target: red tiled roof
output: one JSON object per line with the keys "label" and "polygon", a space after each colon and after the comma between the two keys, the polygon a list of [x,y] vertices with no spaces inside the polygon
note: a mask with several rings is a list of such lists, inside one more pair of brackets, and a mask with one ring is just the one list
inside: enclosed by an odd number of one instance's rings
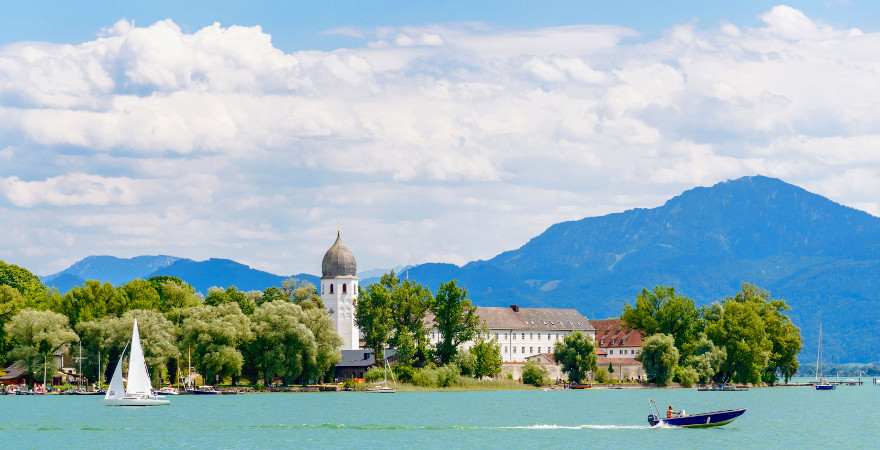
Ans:
{"label": "red tiled roof", "polygon": [[602,320],[591,320],[592,325],[596,328],[596,340],[601,348],[633,347],[641,347],[642,339],[642,335],[640,331],[627,329],[620,319],[606,319]]}

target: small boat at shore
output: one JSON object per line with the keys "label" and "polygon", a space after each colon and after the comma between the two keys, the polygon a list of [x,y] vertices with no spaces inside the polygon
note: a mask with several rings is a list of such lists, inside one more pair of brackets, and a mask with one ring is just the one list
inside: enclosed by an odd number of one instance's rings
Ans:
{"label": "small boat at shore", "polygon": [[652,399],[651,403],[653,410],[648,417],[648,423],[653,427],[660,425],[663,426],[685,428],[705,428],[722,426],[728,424],[746,412],[746,409],[737,409],[716,411],[693,414],[689,414],[684,411],[680,411],[672,415],[672,417],[661,417],[654,401]]}
{"label": "small boat at shore", "polygon": [[165,396],[170,395],[174,396],[179,395],[179,391],[175,388],[171,386],[166,386],[159,389],[159,390],[155,392],[158,395]]}
{"label": "small boat at shore", "polygon": [[199,386],[195,388],[187,389],[186,392],[187,394],[196,395],[220,395],[221,391],[216,390],[213,386],[203,385],[204,386]]}
{"label": "small boat at shore", "polygon": [[570,383],[568,387],[569,389],[582,390],[588,389],[592,389],[592,384],[591,384]]}
{"label": "small boat at shore", "polygon": [[835,390],[836,387],[835,384],[830,383],[822,377],[822,368],[821,364],[822,350],[822,325],[820,321],[819,330],[819,339],[817,351],[817,355],[816,376],[817,378],[815,386],[815,390],[820,391],[828,391]]}
{"label": "small boat at shore", "polygon": [[712,385],[700,386],[696,389],[699,391],[721,391],[725,392],[740,391],[747,391],[750,389],[747,387],[739,387],[735,385],[725,384],[721,384],[717,385]]}

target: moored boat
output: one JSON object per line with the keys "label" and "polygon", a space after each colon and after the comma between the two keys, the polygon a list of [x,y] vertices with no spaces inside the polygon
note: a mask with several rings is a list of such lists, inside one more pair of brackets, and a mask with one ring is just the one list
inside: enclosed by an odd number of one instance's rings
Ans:
{"label": "moored boat", "polygon": [[222,393],[216,389],[212,386],[204,385],[196,388],[187,389],[187,394],[198,395],[219,395]]}
{"label": "moored boat", "polygon": [[179,395],[179,391],[175,388],[171,386],[165,386],[156,391],[156,394],[164,396],[169,395],[175,395],[173,396]]}

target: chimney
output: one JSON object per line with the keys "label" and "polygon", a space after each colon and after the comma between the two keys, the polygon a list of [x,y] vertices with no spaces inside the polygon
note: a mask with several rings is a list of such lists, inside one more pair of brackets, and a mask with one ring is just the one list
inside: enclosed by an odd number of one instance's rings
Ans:
{"label": "chimney", "polygon": [[519,306],[515,304],[511,305],[510,304],[510,308],[515,312],[519,312]]}

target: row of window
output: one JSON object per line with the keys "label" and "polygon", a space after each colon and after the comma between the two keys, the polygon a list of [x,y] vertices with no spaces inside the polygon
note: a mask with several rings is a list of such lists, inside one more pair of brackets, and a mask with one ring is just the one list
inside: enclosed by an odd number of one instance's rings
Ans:
{"label": "row of window", "polygon": [[[623,355],[636,355],[637,353],[638,352],[634,349],[618,349],[618,354]],[[613,355],[614,353],[614,349],[609,349],[608,355]]]}
{"label": "row of window", "polygon": [[[517,352],[517,347],[512,345],[511,350],[512,348],[512,353],[516,354]],[[526,347],[524,346],[520,347],[521,351],[522,354],[526,354]],[[539,346],[538,348],[537,346],[538,352],[538,354],[543,353],[542,349],[544,348]],[[528,353],[534,353],[534,347],[528,347],[529,351]],[[502,352],[503,353],[507,353],[508,346],[504,346]],[[549,352],[551,347],[547,347],[547,351]]]}
{"label": "row of window", "polygon": [[[487,333],[482,336],[486,339],[494,339],[499,341],[505,339],[511,338],[511,340],[516,340],[517,336],[517,333],[503,333],[493,333],[495,334]],[[565,333],[547,333],[546,336],[547,340],[561,340],[565,335]],[[438,339],[439,335],[433,331],[431,334],[431,339]],[[529,339],[535,339],[535,333],[529,333]],[[537,340],[542,339],[542,333],[537,333]],[[526,333],[521,333],[521,339],[525,340]]]}
{"label": "row of window", "polygon": [[[347,284],[343,282],[342,287],[342,293],[345,294],[347,293]],[[329,292],[330,294],[334,294],[334,285],[332,282],[329,286]],[[357,295],[357,285],[353,285],[353,293]]]}

